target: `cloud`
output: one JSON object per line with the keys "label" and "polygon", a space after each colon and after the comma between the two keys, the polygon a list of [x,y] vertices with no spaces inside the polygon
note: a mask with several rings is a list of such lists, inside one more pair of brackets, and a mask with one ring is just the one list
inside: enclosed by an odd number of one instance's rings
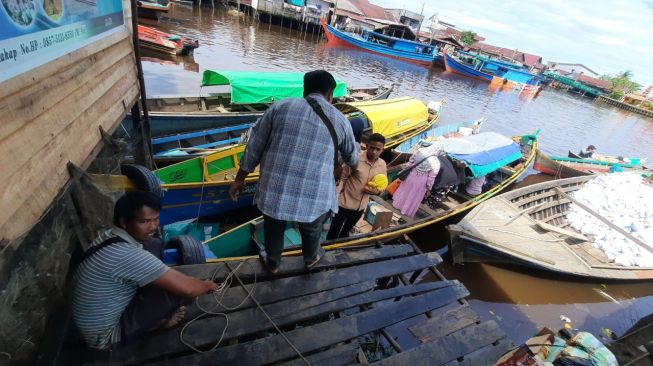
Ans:
{"label": "cloud", "polygon": [[547,61],[570,62],[582,63],[597,71],[612,74],[625,70],[632,70],[636,81],[645,85],[653,84],[653,69],[647,67],[653,57],[653,29],[650,25],[653,14],[653,0],[632,0],[615,4],[607,1],[583,0],[544,0],[514,1],[488,0],[446,1],[431,3],[424,0],[372,0],[380,5],[404,8],[419,12],[425,3],[424,15],[428,17],[435,13],[465,30],[471,30],[486,38],[487,43],[540,55]]}

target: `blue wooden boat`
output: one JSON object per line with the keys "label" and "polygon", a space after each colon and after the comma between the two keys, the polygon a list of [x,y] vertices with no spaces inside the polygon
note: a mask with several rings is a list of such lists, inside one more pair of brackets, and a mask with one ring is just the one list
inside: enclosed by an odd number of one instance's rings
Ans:
{"label": "blue wooden boat", "polygon": [[238,144],[241,140],[241,135],[247,132],[251,126],[251,122],[232,126],[177,134],[175,135],[152,138],[152,146],[155,157],[164,157],[181,156],[183,157],[194,156],[211,152],[231,145]]}
{"label": "blue wooden boat", "polygon": [[[252,206],[255,191],[259,176],[257,171],[251,173],[246,180],[246,185],[237,202],[233,202],[228,196],[228,190],[239,169],[239,162],[247,145],[240,144],[233,146],[227,146],[202,156],[186,159],[181,162],[155,170],[157,184],[163,192],[162,210],[160,220],[162,225],[189,219],[226,213],[237,208]],[[440,115],[442,102],[433,102],[431,110],[421,101],[408,97],[379,101],[340,103],[335,105],[346,115],[355,115],[367,122],[369,127],[363,135],[364,142],[366,135],[375,132],[383,134],[386,138],[386,147],[391,148],[431,128]]]}
{"label": "blue wooden boat", "polygon": [[518,65],[506,62],[491,59],[463,52],[459,52],[459,59],[445,52],[444,53],[445,70],[458,74],[479,80],[495,83],[498,85],[510,84],[507,86],[518,86],[530,91],[534,92],[538,90],[541,83],[541,77],[532,74]]}
{"label": "blue wooden boat", "polygon": [[322,18],[322,25],[329,44],[333,45],[359,48],[371,52],[420,64],[429,66],[433,63],[435,59],[440,58],[437,47],[431,45],[400,38],[392,37],[376,32],[364,31],[362,35],[353,34],[336,29],[328,24]]}
{"label": "blue wooden boat", "polygon": [[[198,95],[161,95],[148,98],[146,103],[149,114],[151,137],[168,137],[172,135],[223,128],[255,122],[273,102],[290,97],[301,97],[303,92],[303,73],[296,73],[228,71],[219,71],[205,70],[201,87],[207,87]],[[393,83],[375,87],[362,87],[350,88],[343,82],[338,80],[337,90],[334,94],[334,102],[344,102],[378,100],[387,99],[394,88]],[[128,131],[132,130],[133,122],[129,114],[123,122],[124,129]],[[119,129],[119,134],[124,131]]]}

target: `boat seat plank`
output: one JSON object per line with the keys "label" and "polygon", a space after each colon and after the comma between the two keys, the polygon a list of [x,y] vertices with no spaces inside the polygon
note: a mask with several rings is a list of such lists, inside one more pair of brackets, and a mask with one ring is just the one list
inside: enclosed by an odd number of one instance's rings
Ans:
{"label": "boat seat plank", "polygon": [[[401,244],[399,245],[386,245],[380,248],[367,248],[364,250],[340,250],[328,251],[320,262],[315,267],[316,270],[328,268],[337,268],[396,257],[404,256],[412,252],[412,247],[408,244]],[[215,272],[226,276],[227,270],[224,262],[177,266],[175,269],[189,276],[202,279],[208,279],[212,277]],[[269,276],[258,258],[245,259],[246,264],[242,265],[238,272],[239,277],[246,282],[253,280],[255,275],[258,279],[264,279]],[[284,258],[278,272],[278,276],[284,276],[302,273],[305,271],[305,264],[302,256],[290,256]],[[218,282],[224,278],[217,278]]]}
{"label": "boat seat plank", "polygon": [[439,215],[439,213],[429,207],[428,205],[424,204],[420,204],[419,209],[420,210],[423,212],[428,216],[435,216]]}
{"label": "boat seat plank", "polygon": [[[306,327],[294,329],[285,333],[286,338],[303,354],[307,353],[372,332],[376,331],[410,318],[455,302],[459,299],[468,295],[467,291],[462,292],[453,286],[411,297],[406,297],[398,301],[362,312]],[[258,365],[272,363],[297,356],[295,352],[280,334],[248,342],[219,348],[213,351],[201,354],[194,354],[160,362],[159,365],[186,365],[219,363],[221,365]]]}
{"label": "boat seat plank", "polygon": [[425,343],[418,347],[413,348],[384,359],[378,362],[372,363],[372,365],[386,366],[391,365],[414,365],[423,363],[424,360],[429,360],[429,365],[441,365],[459,358],[475,350],[480,346],[486,346],[505,338],[505,334],[501,330],[495,321],[489,321],[480,324],[476,324],[462,329],[448,336],[443,337],[431,342]]}
{"label": "boat seat plank", "polygon": [[454,360],[444,365],[445,366],[468,366],[493,365],[503,355],[510,350],[514,348],[513,342],[507,339],[502,339],[495,345],[489,345],[464,356],[463,357],[462,361]]}
{"label": "boat seat plank", "polygon": [[574,231],[561,228],[547,223],[539,220],[535,220],[537,226],[545,230],[553,232],[567,236],[579,240],[586,242],[591,240],[580,233]]}
{"label": "boat seat plank", "polygon": [[[357,340],[354,340],[348,343],[342,344],[324,351],[311,355],[305,357],[308,362],[313,366],[331,366],[350,365],[356,362],[360,346]],[[278,364],[276,366],[305,366],[306,362],[300,358]]]}
{"label": "boat seat plank", "polygon": [[[364,264],[358,266],[307,274],[300,276],[277,279],[265,282],[265,285],[247,285],[243,288],[239,286],[226,290],[222,299],[223,303],[229,305],[239,304],[247,292],[251,291],[253,295],[263,305],[291,298],[345,286],[356,283],[413,271],[441,263],[442,259],[436,252],[426,254],[387,260]],[[204,295],[197,298],[201,308],[208,308],[215,307],[215,299],[210,295]],[[195,306],[188,306],[187,317],[191,318],[200,314],[200,310]],[[254,302],[248,299],[240,306],[243,308],[255,306]],[[224,311],[223,307],[216,307],[214,311]]]}
{"label": "boat seat plank", "polygon": [[460,307],[455,308],[432,317],[425,322],[409,328],[410,332],[423,343],[429,342],[441,337],[443,337],[465,327],[480,321],[480,316],[473,311],[469,306],[465,305]]}

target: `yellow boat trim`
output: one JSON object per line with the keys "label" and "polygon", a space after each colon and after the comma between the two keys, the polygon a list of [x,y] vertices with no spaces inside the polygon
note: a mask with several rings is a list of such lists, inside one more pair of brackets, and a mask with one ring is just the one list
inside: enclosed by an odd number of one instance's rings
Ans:
{"label": "yellow boat trim", "polygon": [[[479,196],[468,202],[468,204],[453,211],[445,215],[418,223],[401,229],[381,234],[355,239],[342,243],[336,243],[323,246],[324,250],[331,250],[370,243],[374,241],[395,238],[434,224],[454,216],[464,211],[474,207],[492,196],[514,182],[520,176],[525,172],[532,163],[535,157],[538,146],[536,139],[531,146],[531,150],[527,159],[522,165],[511,177]],[[210,260],[210,262],[218,262],[258,258],[254,255],[248,256],[221,258]],[[300,249],[299,250],[285,251],[281,255],[286,256],[298,255],[302,253]],[[226,232],[220,235],[225,235],[242,227],[251,224],[252,220]],[[207,242],[213,239],[211,237]]]}

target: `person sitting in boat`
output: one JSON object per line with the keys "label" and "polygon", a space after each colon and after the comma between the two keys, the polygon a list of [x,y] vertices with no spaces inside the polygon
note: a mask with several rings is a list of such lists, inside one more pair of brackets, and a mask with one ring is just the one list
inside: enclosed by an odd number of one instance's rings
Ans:
{"label": "person sitting in boat", "polygon": [[465,187],[465,191],[468,195],[473,197],[477,196],[481,194],[483,190],[483,186],[486,184],[487,180],[485,176],[481,176],[470,180],[466,185]]}
{"label": "person sitting in boat", "polygon": [[446,197],[449,192],[457,190],[459,185],[463,184],[465,180],[465,169],[464,164],[453,163],[450,158],[444,154],[437,157],[440,163],[440,169],[437,175],[430,194],[423,202],[433,209],[438,209],[439,203]]}
{"label": "person sitting in boat", "polygon": [[413,217],[417,211],[424,198],[430,195],[430,191],[440,170],[440,164],[438,156],[443,150],[443,145],[441,141],[437,141],[427,147],[418,149],[410,158],[407,167],[410,171],[404,182],[403,180],[393,195],[393,207],[401,211],[403,215]]}
{"label": "person sitting in boat", "polygon": [[582,158],[592,158],[596,151],[596,149],[594,145],[590,145],[585,149],[584,149],[579,152],[579,156]]}
{"label": "person sitting in boat", "polygon": [[147,332],[160,328],[172,327],[179,323],[185,314],[185,307],[194,297],[215,291],[218,287],[218,283],[195,279],[168,267],[162,262],[163,248],[162,241],[154,237],[159,228],[160,198],[148,192],[134,191],[126,194],[117,200],[114,209],[114,226],[101,232],[86,252],[75,273],[73,295],[73,317],[89,348],[103,350],[130,343]]}
{"label": "person sitting in boat", "polygon": [[348,166],[344,166],[340,185],[338,213],[333,217],[327,237],[327,241],[339,238],[348,237],[350,232],[362,216],[368,204],[370,195],[378,195],[382,193],[385,188],[381,189],[370,186],[369,182],[378,175],[387,175],[386,164],[380,156],[384,149],[385,143],[385,137],[379,133],[375,133],[370,136],[367,146],[367,150],[361,152],[358,165],[355,169]]}

